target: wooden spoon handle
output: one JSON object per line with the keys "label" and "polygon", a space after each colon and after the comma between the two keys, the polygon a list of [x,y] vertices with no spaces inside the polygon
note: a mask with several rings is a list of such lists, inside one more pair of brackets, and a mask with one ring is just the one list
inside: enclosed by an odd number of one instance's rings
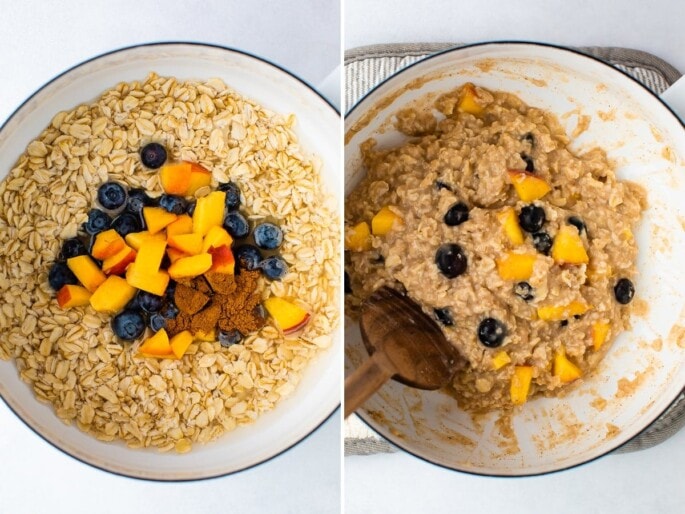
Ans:
{"label": "wooden spoon handle", "polygon": [[367,360],[351,375],[345,380],[344,413],[345,418],[347,417],[357,409],[385,383],[394,373],[382,353],[376,352]]}

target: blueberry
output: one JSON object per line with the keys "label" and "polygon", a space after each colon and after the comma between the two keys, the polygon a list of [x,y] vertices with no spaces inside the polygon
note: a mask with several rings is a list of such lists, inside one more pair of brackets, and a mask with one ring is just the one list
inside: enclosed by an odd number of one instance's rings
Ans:
{"label": "blueberry", "polygon": [[535,296],[534,297],[534,292],[532,286],[527,282],[518,282],[514,287],[514,294],[518,296],[522,299],[527,302],[533,300]]}
{"label": "blueberry", "polygon": [[63,244],[61,249],[60,256],[61,259],[67,259],[81,255],[84,255],[88,253],[86,247],[80,239],[76,238],[66,239]]}
{"label": "blueberry", "polygon": [[97,200],[104,209],[111,210],[116,210],[122,207],[126,203],[127,197],[125,188],[119,183],[110,181],[103,184],[98,188],[97,195]]}
{"label": "blueberry", "polygon": [[489,348],[495,348],[501,346],[505,337],[507,334],[507,329],[503,323],[493,318],[486,318],[480,322],[478,329],[478,338],[483,345]]}
{"label": "blueberry", "polygon": [[351,283],[349,274],[345,270],[344,275],[344,290],[345,294],[351,294],[352,292]]}
{"label": "blueberry", "polygon": [[165,162],[167,158],[167,153],[165,147],[158,143],[149,143],[142,148],[141,153],[141,160],[144,166],[148,168],[155,169],[160,168]]}
{"label": "blueberry", "polygon": [[165,327],[166,323],[166,318],[159,313],[155,313],[150,316],[149,321],[149,327],[155,332],[156,332]]}
{"label": "blueberry", "polygon": [[183,197],[172,195],[163,194],[159,199],[159,206],[169,212],[175,214],[179,215],[185,213],[187,208],[187,201]]}
{"label": "blueberry", "polygon": [[467,258],[462,248],[458,244],[450,243],[439,247],[436,253],[435,262],[439,270],[448,278],[454,278],[464,273],[467,267]]}
{"label": "blueberry", "polygon": [[523,152],[522,154],[520,154],[521,159],[526,163],[525,171],[528,172],[533,173],[535,170],[534,162],[532,158]]}
{"label": "blueberry", "polygon": [[88,220],[84,225],[84,229],[88,234],[93,235],[97,234],[109,228],[112,220],[106,213],[98,209],[91,209],[88,214]]}
{"label": "blueberry", "polygon": [[632,281],[626,278],[621,278],[614,287],[614,291],[616,299],[619,303],[624,305],[630,303],[633,298],[635,291]]}
{"label": "blueberry", "polygon": [[141,231],[142,227],[138,217],[131,213],[124,213],[113,220],[111,226],[117,233],[123,237],[130,233]]}
{"label": "blueberry", "polygon": [[453,190],[452,186],[447,183],[440,180],[435,181],[435,186],[438,191],[442,189],[445,189],[449,191],[453,192]]}
{"label": "blueberry", "polygon": [[255,242],[258,247],[264,249],[275,249],[279,247],[283,240],[283,233],[279,227],[271,223],[263,223],[256,226],[253,232]]}
{"label": "blueberry", "polygon": [[569,323],[568,320],[563,320],[560,322],[560,326],[562,327],[566,327],[568,324]]}
{"label": "blueberry", "polygon": [[567,218],[567,222],[571,225],[575,226],[578,230],[579,234],[582,234],[583,231],[587,229],[583,221],[579,217],[575,216],[570,216],[572,217]]}
{"label": "blueberry", "polygon": [[125,309],[133,310],[137,310],[137,311],[141,310],[139,299],[139,296],[136,294],[133,298],[133,299],[128,302],[125,307]]}
{"label": "blueberry", "polygon": [[454,326],[454,321],[449,309],[447,308],[434,308],[434,312],[436,319],[440,322],[445,326]]}
{"label": "blueberry", "polygon": [[128,195],[126,210],[131,213],[141,215],[143,207],[153,205],[154,201],[146,194],[144,190],[137,188],[129,190]]}
{"label": "blueberry", "polygon": [[142,335],[146,327],[145,319],[143,315],[140,311],[126,309],[115,316],[112,320],[112,328],[115,334],[120,338],[127,341],[135,340]]}
{"label": "blueberry", "polygon": [[444,216],[444,223],[450,226],[456,226],[461,224],[468,220],[469,216],[469,210],[467,206],[462,202],[457,202],[450,207],[447,212]]}
{"label": "blueberry", "polygon": [[240,198],[240,190],[236,184],[232,182],[227,182],[229,183],[220,184],[218,188],[219,191],[223,191],[226,193],[225,202],[225,206],[228,211],[233,211],[238,209],[241,203]]}
{"label": "blueberry", "polygon": [[237,211],[232,211],[227,213],[224,219],[223,226],[233,238],[240,239],[245,238],[249,233],[249,224],[245,217]]}
{"label": "blueberry", "polygon": [[242,340],[243,336],[241,332],[237,330],[230,330],[228,331],[220,331],[218,338],[220,343],[222,347],[228,347],[238,343]]}
{"label": "blueberry", "polygon": [[169,281],[165,292],[165,296],[173,300],[175,294],[176,288],[176,284],[178,284],[174,281]]}
{"label": "blueberry", "polygon": [[285,261],[280,256],[270,256],[263,260],[259,265],[264,275],[271,280],[279,280],[287,274],[288,267]]}
{"label": "blueberry", "polygon": [[532,233],[539,232],[546,220],[546,217],[544,209],[538,206],[530,204],[523,207],[518,217],[521,228],[527,232]]}
{"label": "blueberry", "polygon": [[534,246],[538,252],[544,255],[548,255],[550,251],[553,244],[552,238],[545,232],[537,232],[532,235],[533,241]]}
{"label": "blueberry", "polygon": [[192,217],[194,213],[196,205],[196,202],[194,201],[189,201],[188,203],[187,201],[186,214],[187,214]]}
{"label": "blueberry", "polygon": [[49,284],[55,291],[59,291],[65,284],[75,285],[79,283],[75,276],[65,263],[57,260],[52,266],[49,272],[48,277]]}
{"label": "blueberry", "polygon": [[141,309],[146,312],[150,313],[154,313],[159,311],[162,307],[164,298],[145,291],[140,290],[137,295],[138,299],[138,303]]}
{"label": "blueberry", "polygon": [[233,249],[234,257],[239,269],[252,270],[258,269],[259,265],[262,260],[262,256],[260,250],[253,245],[245,244],[246,245],[239,246]]}
{"label": "blueberry", "polygon": [[167,301],[160,311],[160,313],[164,318],[168,319],[172,319],[176,318],[179,313],[178,307],[171,301]]}

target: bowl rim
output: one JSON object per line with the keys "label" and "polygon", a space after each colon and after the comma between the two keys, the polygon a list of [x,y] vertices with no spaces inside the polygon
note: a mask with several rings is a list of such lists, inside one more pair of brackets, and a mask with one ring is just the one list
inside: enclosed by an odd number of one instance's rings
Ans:
{"label": "bowl rim", "polygon": [[[85,59],[56,75],[32,92],[25,100],[20,103],[0,125],[0,134],[14,118],[33,98],[47,87],[62,77],[83,66],[114,54],[124,53],[141,48],[179,46],[202,47],[226,51],[256,60],[281,72],[296,80],[326,103],[339,118],[341,114],[340,110],[311,84],[288,69],[268,59],[238,48],[217,44],[194,41],[165,40],[141,43],[120,47]],[[276,458],[294,448],[307,439],[333,417],[336,412],[340,410],[340,399],[326,416],[307,433],[293,443],[270,456],[256,462],[231,471],[204,476],[183,478],[158,478],[113,470],[75,455],[66,450],[36,429],[17,412],[0,392],[0,398],[12,413],[27,427],[41,439],[63,454],[90,467],[103,471],[110,474],[127,478],[151,482],[172,483],[181,483],[215,479],[237,474],[262,465]]]}
{"label": "bowl rim", "polygon": [[[646,92],[663,105],[685,131],[685,120],[681,120],[674,110],[655,92],[626,72],[597,57],[591,55],[577,49],[551,43],[535,41],[519,40],[489,40],[479,42],[455,46],[431,54],[397,71],[377,84],[361,97],[344,115],[345,121],[366,101],[379,89],[411,68],[448,54],[471,48],[494,46],[535,46],[544,47],[557,51],[566,52],[602,64],[607,68],[622,75],[639,86]],[[685,391],[685,383],[682,389],[663,411],[659,412],[652,420],[633,437],[585,461],[545,471],[512,474],[485,472],[461,469],[437,462],[420,454],[415,450],[410,449],[406,443],[400,438],[395,436],[389,431],[381,435],[372,417],[365,411],[361,409],[355,413],[370,428],[393,445],[419,459],[448,471],[467,474],[476,476],[506,478],[523,478],[548,475],[580,467],[595,461],[618,450],[648,430],[650,426],[671,408]]]}

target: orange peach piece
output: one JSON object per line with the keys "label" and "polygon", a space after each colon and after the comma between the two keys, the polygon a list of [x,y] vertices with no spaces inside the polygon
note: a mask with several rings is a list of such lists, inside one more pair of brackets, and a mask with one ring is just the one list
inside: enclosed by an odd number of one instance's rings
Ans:
{"label": "orange peach piece", "polygon": [[175,248],[170,247],[168,248],[167,249],[167,254],[169,258],[169,259],[172,264],[178,260],[185,257],[188,257],[189,255]]}
{"label": "orange peach piece", "polygon": [[196,191],[202,187],[210,186],[211,182],[212,174],[202,166],[196,163],[191,163],[191,172],[189,184],[186,195],[194,195]]}
{"label": "orange peach piece", "polygon": [[131,286],[159,296],[164,295],[168,285],[170,278],[167,272],[162,271],[158,271],[154,273],[144,272],[138,272],[136,268],[136,262],[130,264],[126,272],[126,280]]}
{"label": "orange peach piece", "polygon": [[573,301],[568,304],[556,306],[541,306],[537,308],[537,312],[539,319],[547,321],[561,321],[577,315],[583,315],[592,308],[592,306],[583,302],[577,301]]}
{"label": "orange peach piece", "polygon": [[120,311],[128,302],[132,300],[136,293],[136,288],[132,287],[125,279],[115,275],[110,275],[98,288],[92,295],[90,299],[90,303],[94,310],[98,312],[113,313]]}
{"label": "orange peach piece", "polygon": [[498,273],[503,280],[514,280],[519,281],[529,279],[532,274],[537,257],[535,254],[521,254],[510,252],[504,258],[496,260]]}
{"label": "orange peach piece", "polygon": [[161,329],[142,343],[138,350],[143,356],[160,358],[175,357],[169,339],[168,335],[165,329]]}
{"label": "orange peach piece", "polygon": [[116,254],[110,257],[103,262],[103,272],[107,275],[122,275],[126,270],[127,266],[135,260],[137,253],[134,249],[126,245],[125,245],[123,249]]}
{"label": "orange peach piece", "polygon": [[222,191],[214,191],[207,195],[198,199],[196,205],[193,215],[193,232],[200,234],[204,237],[213,226],[220,227],[223,222],[225,210],[225,199],[226,193]]}
{"label": "orange peach piece", "polygon": [[506,351],[502,350],[497,353],[492,359],[493,369],[497,370],[510,363],[511,359]]}
{"label": "orange peach piece", "polygon": [[497,214],[498,219],[502,224],[505,235],[512,245],[518,246],[524,243],[524,238],[518,219],[516,212],[511,206],[504,209],[504,210]]}
{"label": "orange peach piece", "polygon": [[484,107],[479,103],[478,98],[479,98],[475,88],[472,83],[468,83],[463,86],[457,108],[462,112],[466,112],[477,116],[483,113]]}
{"label": "orange peach piece", "polygon": [[142,243],[147,240],[150,239],[161,241],[165,241],[166,237],[164,233],[160,233],[152,234],[148,231],[140,231],[142,232],[130,233],[125,236],[125,240],[127,244],[135,250],[139,250]]}
{"label": "orange peach piece", "polygon": [[510,396],[511,400],[514,405],[520,405],[525,403],[529,394],[530,386],[532,380],[533,370],[533,366],[515,366],[510,385]]}
{"label": "orange peach piece", "polygon": [[279,297],[269,297],[264,302],[264,306],[269,313],[274,319],[279,327],[286,335],[297,331],[304,327],[310,320],[310,314],[305,310],[297,305]]}
{"label": "orange peach piece", "polygon": [[571,382],[581,377],[582,373],[580,369],[566,357],[564,350],[560,349],[556,353],[554,358],[553,371],[554,376],[558,377],[562,383],[566,383]]}
{"label": "orange peach piece", "polygon": [[214,329],[213,329],[207,333],[203,332],[204,331],[199,331],[194,334],[194,339],[198,341],[205,342],[214,342],[217,340],[216,333]]}
{"label": "orange peach piece", "polygon": [[93,245],[91,253],[93,257],[100,260],[104,260],[114,255],[126,246],[124,239],[113,229],[110,229],[97,234]]}
{"label": "orange peach piece", "polygon": [[195,277],[201,275],[210,270],[212,263],[212,256],[208,253],[202,253],[197,255],[179,259],[169,267],[168,272],[171,278],[175,279]]}
{"label": "orange peach piece", "polygon": [[159,172],[159,176],[162,187],[167,194],[182,195],[186,195],[191,181],[192,164],[185,161],[177,163],[172,163],[162,166]]}
{"label": "orange peach piece", "polygon": [[235,258],[229,245],[222,245],[217,248],[211,247],[208,252],[212,257],[212,263],[211,270],[219,273],[230,274],[234,274],[235,270]]}
{"label": "orange peach piece", "polygon": [[547,194],[552,188],[544,180],[529,172],[518,170],[508,170],[507,173],[520,199],[525,202],[531,202],[541,198]]}
{"label": "orange peach piece", "polygon": [[563,264],[585,264],[589,262],[589,257],[584,247],[583,242],[575,226],[567,225],[563,225],[559,230],[555,236],[550,255],[556,263]]}
{"label": "orange peach piece", "polygon": [[369,226],[366,222],[360,222],[360,223],[351,228],[346,231],[345,244],[345,249],[359,252],[363,251],[367,251],[371,249],[371,233]]}
{"label": "orange peach piece", "polygon": [[210,248],[217,248],[221,246],[226,245],[230,247],[233,241],[232,238],[224,228],[215,226],[215,227],[210,228],[204,238],[202,249],[203,252],[208,252]]}
{"label": "orange peach piece", "polygon": [[170,341],[170,345],[173,352],[178,359],[182,358],[185,353],[190,345],[195,340],[191,332],[186,330],[179,333],[172,337]]}
{"label": "orange peach piece", "polygon": [[160,207],[143,207],[143,215],[149,234],[155,234],[159,232],[177,219],[177,215],[171,213]]}
{"label": "orange peach piece", "polygon": [[167,242],[149,239],[142,243],[138,251],[135,261],[136,267],[140,273],[148,273],[153,274],[159,271],[165,253]]}
{"label": "orange peach piece", "polygon": [[372,218],[371,225],[371,230],[374,235],[378,235],[380,236],[385,235],[392,230],[394,226],[402,225],[402,218],[386,206],[380,209],[380,211]]}
{"label": "orange peach piece", "polygon": [[56,297],[58,304],[61,308],[68,308],[88,305],[90,301],[91,293],[85,288],[81,286],[66,284],[57,293]]}
{"label": "orange peach piece", "polygon": [[174,235],[188,234],[193,232],[193,225],[192,218],[188,214],[184,214],[177,217],[177,219],[166,227],[166,233],[167,237]]}
{"label": "orange peach piece", "polygon": [[203,243],[203,239],[200,234],[192,233],[190,234],[183,234],[168,236],[167,241],[168,245],[189,255],[196,255],[202,252]]}
{"label": "orange peach piece", "polygon": [[107,278],[94,261],[87,255],[81,255],[67,259],[67,265],[82,285],[89,291],[93,293]]}
{"label": "orange peach piece", "polygon": [[607,321],[598,321],[593,323],[591,333],[593,343],[593,347],[595,351],[599,350],[606,340],[609,331],[610,325]]}

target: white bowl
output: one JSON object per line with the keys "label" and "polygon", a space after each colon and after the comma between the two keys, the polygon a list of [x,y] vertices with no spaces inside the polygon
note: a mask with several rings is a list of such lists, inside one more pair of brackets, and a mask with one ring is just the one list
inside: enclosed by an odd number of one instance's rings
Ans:
{"label": "white bowl", "polygon": [[[55,78],[35,93],[15,111],[0,131],[0,176],[4,178],[28,143],[46,127],[56,113],[93,99],[121,81],[143,80],[150,71],[187,80],[220,77],[232,88],[273,111],[297,116],[296,132],[304,150],[320,157],[323,163],[322,177],[326,190],[334,195],[343,188],[340,170],[340,118],[336,110],[309,85],[278,66],[241,51],[203,44],[179,43],[159,43],[121,49],[92,59],[74,67]],[[340,402],[340,379],[342,332],[342,327],[334,335],[333,345],[310,363],[294,393],[251,425],[239,428],[212,443],[196,446],[187,454],[163,454],[153,450],[132,450],[122,444],[101,442],[73,427],[64,426],[50,407],[38,402],[29,387],[21,381],[13,363],[0,361],[0,394],[11,409],[34,431],[57,448],[84,462],[114,473],[140,478],[163,480],[189,480],[219,476],[245,469],[268,460],[296,444],[320,426],[335,410]]]}
{"label": "white bowl", "polygon": [[[545,108],[561,116],[569,134],[573,132],[580,113],[593,117],[588,129],[572,143],[578,151],[600,145],[617,164],[619,177],[638,182],[647,189],[649,205],[637,230],[639,276],[636,281],[637,297],[648,301],[648,313],[632,317],[633,331],[621,333],[595,373],[570,390],[565,398],[534,398],[509,419],[495,411],[476,419],[458,409],[455,399],[443,393],[414,390],[391,380],[357,412],[373,428],[396,445],[424,459],[452,469],[481,474],[507,476],[538,474],[563,469],[592,460],[617,448],[651,424],[676,399],[685,386],[685,163],[685,129],[674,113],[649,90],[625,74],[597,59],[566,49],[534,43],[485,43],[443,52],[402,70],[369,93],[347,114],[345,158],[346,194],[352,191],[364,174],[358,145],[373,136],[381,147],[393,146],[406,139],[392,128],[391,117],[399,109],[426,94],[454,89],[467,82],[514,93],[530,105]],[[356,323],[346,319],[346,371],[354,368],[367,356]],[[625,389],[627,380],[636,384],[631,394],[618,393],[620,382]],[[602,409],[599,397],[607,401]]]}

